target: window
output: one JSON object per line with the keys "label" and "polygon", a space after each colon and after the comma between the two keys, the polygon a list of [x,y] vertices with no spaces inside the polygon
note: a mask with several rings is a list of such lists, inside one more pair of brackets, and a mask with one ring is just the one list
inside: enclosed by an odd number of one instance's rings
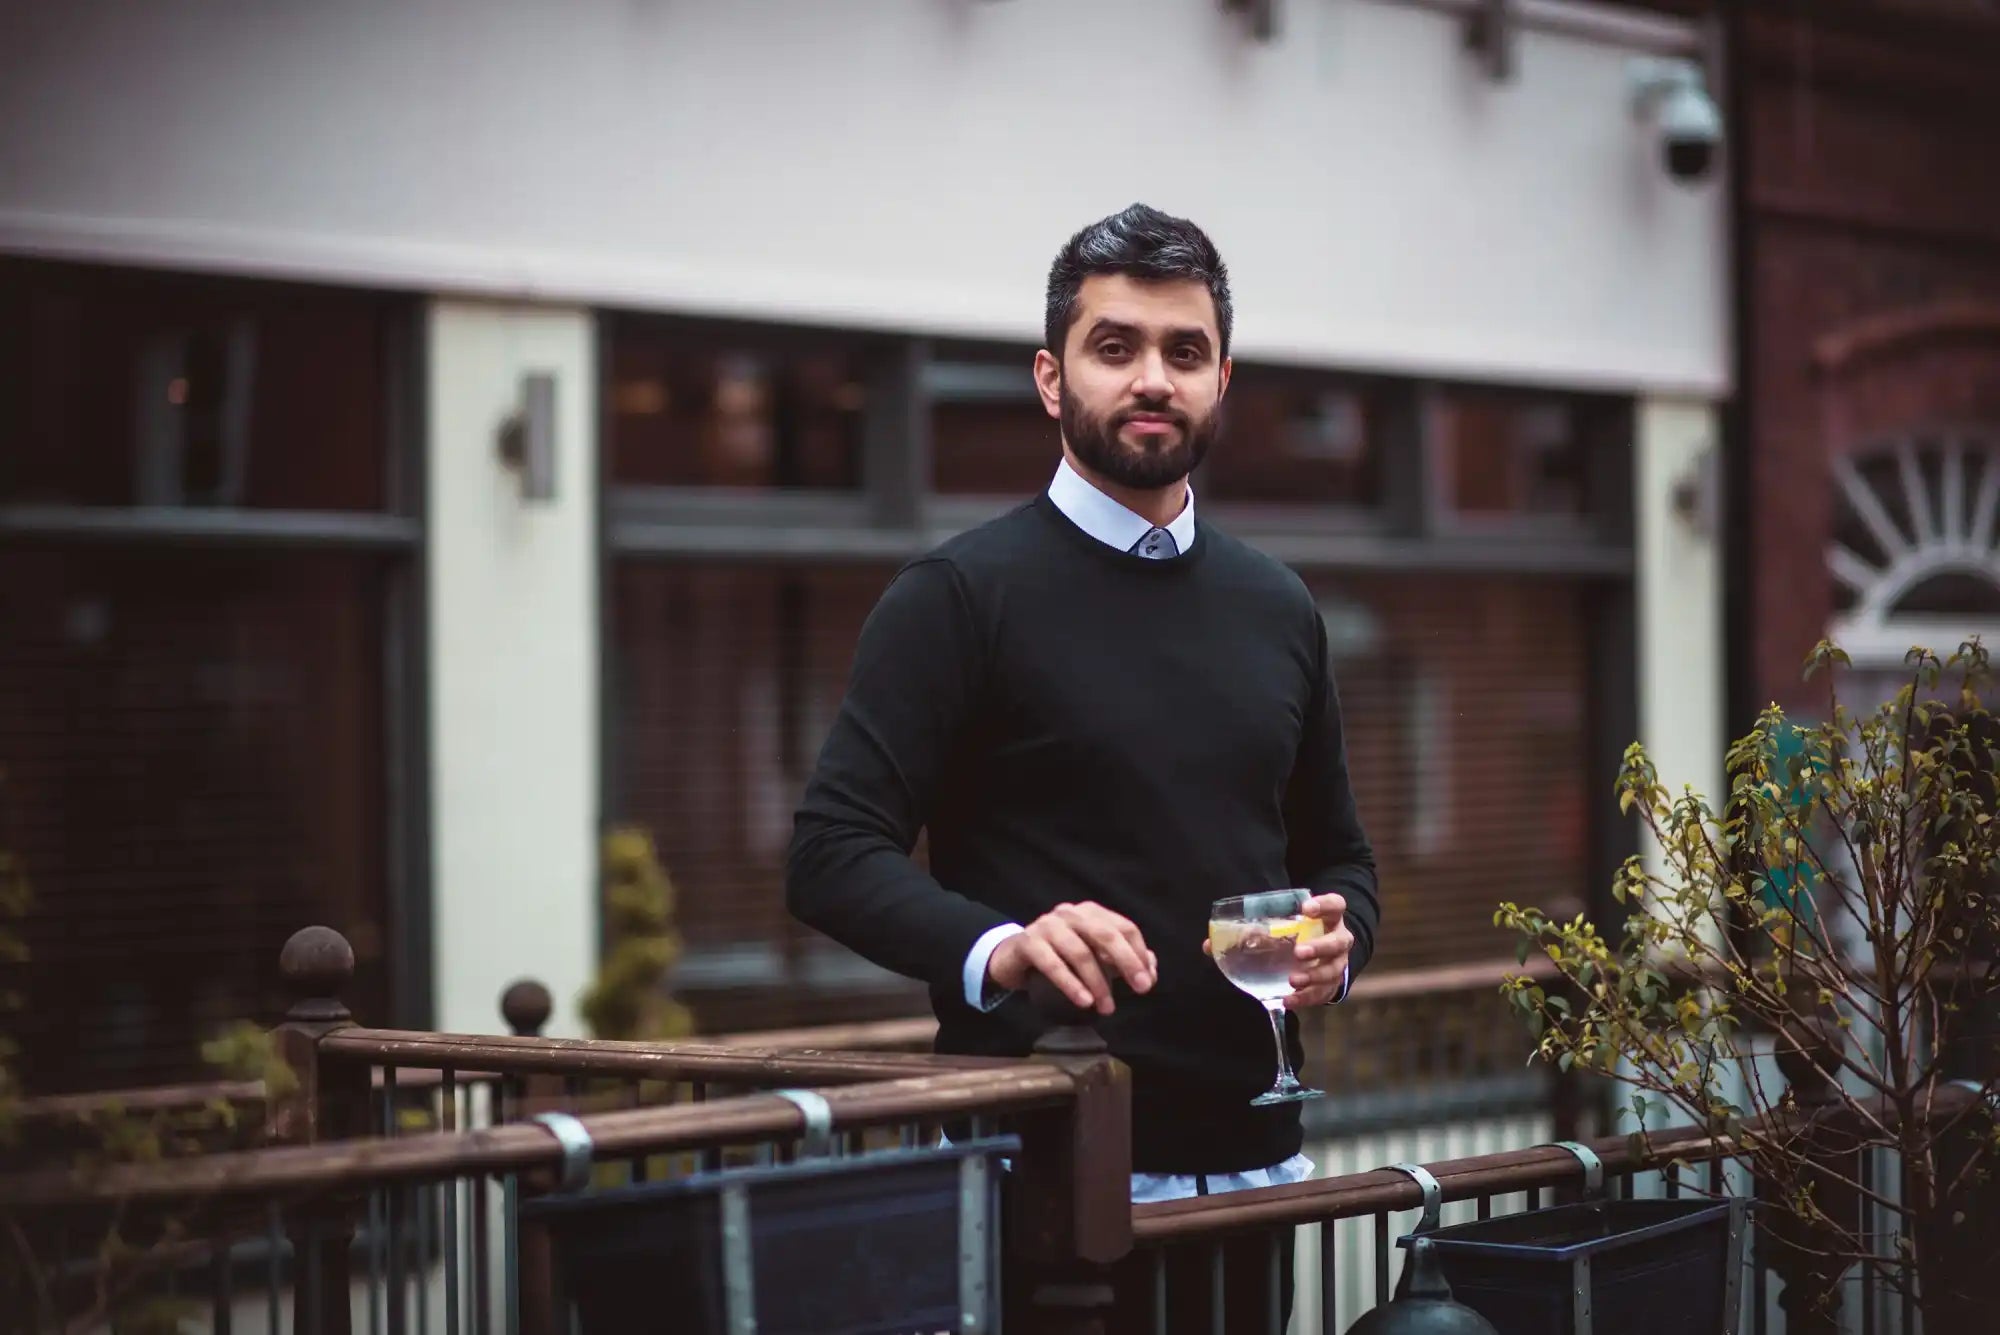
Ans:
{"label": "window", "polygon": [[0,504],[205,507],[353,511],[384,511],[390,499],[384,406],[391,363],[383,300],[361,294],[57,266],[9,265],[0,286],[0,364],[15,370],[0,380]]}
{"label": "window", "polygon": [[928,400],[932,488],[941,495],[1029,497],[1045,489],[1061,458],[1061,430],[1043,406],[1033,378],[1034,348],[1024,346],[1015,348],[939,346],[926,369],[924,383]]}
{"label": "window", "polygon": [[677,890],[677,922],[688,951],[676,974],[675,993],[694,1008],[703,1032],[809,1022],[828,1001],[908,1005],[911,988],[791,921],[782,888],[793,813],[839,705],[861,625],[894,571],[889,567],[621,561],[613,581],[614,785],[618,817],[646,827]]}
{"label": "window", "polygon": [[745,331],[719,325],[697,329],[674,322],[621,318],[607,321],[606,445],[610,478],[619,485],[764,489],[854,489],[861,485],[863,425],[872,345],[866,338]]}
{"label": "window", "polygon": [[1372,508],[1383,502],[1383,456],[1391,403],[1385,386],[1344,377],[1238,364],[1224,400],[1224,427],[1201,472],[1202,497],[1270,505]]}
{"label": "window", "polygon": [[1409,968],[1505,956],[1513,942],[1492,926],[1493,907],[1503,900],[1546,904],[1555,896],[1581,896],[1587,889],[1591,801],[1604,787],[1591,781],[1586,713],[1589,622],[1584,591],[1563,582],[1500,577],[1309,575],[1326,621],[1361,818],[1376,848],[1386,918],[1395,924],[1375,968]]}
{"label": "window", "polygon": [[14,264],[0,287],[0,362],[27,371],[0,384],[0,761],[7,775],[8,839],[23,859],[36,899],[23,929],[31,958],[0,985],[22,991],[22,1072],[31,1090],[53,1092],[200,1078],[199,1041],[230,1020],[272,1021],[286,1003],[274,971],[282,944],[300,926],[326,922],[356,945],[357,973],[350,1003],[363,1018],[388,1023],[422,1005],[394,915],[411,907],[390,774],[407,771],[408,701],[392,685],[409,667],[411,588],[420,527],[404,474],[406,304],[374,294],[53,265]]}
{"label": "window", "polygon": [[1440,466],[1440,501],[1445,509],[1464,516],[1584,516],[1597,504],[1598,482],[1610,452],[1630,450],[1630,413],[1625,403],[1526,392],[1454,387],[1441,391],[1433,401],[1429,425]]}

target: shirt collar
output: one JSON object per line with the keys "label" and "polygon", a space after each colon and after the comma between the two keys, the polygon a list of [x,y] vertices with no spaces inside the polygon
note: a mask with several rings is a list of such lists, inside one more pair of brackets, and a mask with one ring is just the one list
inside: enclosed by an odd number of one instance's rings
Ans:
{"label": "shirt collar", "polygon": [[[1087,482],[1064,457],[1048,489],[1049,497],[1059,510],[1088,535],[1120,551],[1130,551],[1154,525]],[[1195,538],[1194,495],[1189,485],[1184,506],[1177,517],[1165,526],[1175,541],[1177,553],[1186,554]]]}

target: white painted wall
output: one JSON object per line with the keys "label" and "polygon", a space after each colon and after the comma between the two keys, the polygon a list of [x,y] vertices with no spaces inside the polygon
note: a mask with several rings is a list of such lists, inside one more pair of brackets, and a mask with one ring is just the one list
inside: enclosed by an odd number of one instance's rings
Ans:
{"label": "white painted wall", "polygon": [[1622,50],[1569,36],[1522,32],[1514,81],[1492,84],[1463,49],[1455,16],[1386,0],[1287,0],[1280,39],[1261,45],[1214,0],[425,0],[293,0],[70,0],[0,7],[0,248],[502,295],[1026,338],[1039,334],[1037,306],[1049,259],[1072,229],[1138,198],[1193,216],[1212,231],[1234,270],[1245,356],[1715,395],[1727,382],[1723,191],[1665,180],[1650,135],[1629,116]]}
{"label": "white painted wall", "polygon": [[1639,731],[1663,783],[1674,795],[1691,783],[1714,805],[1722,796],[1726,724],[1723,701],[1722,517],[1719,491],[1705,532],[1674,512],[1674,488],[1682,478],[1699,476],[1705,452],[1720,449],[1720,426],[1714,406],[1698,401],[1654,398],[1639,406],[1635,475],[1639,714]]}
{"label": "white painted wall", "polygon": [[[593,322],[587,312],[440,300],[429,309],[429,595],[437,1025],[447,1031],[498,1032],[500,991],[517,977],[532,975],[549,986],[556,1005],[548,1033],[577,1033],[576,998],[595,966],[597,929],[598,671],[596,622],[595,369]],[[518,403],[521,374],[545,370],[557,376],[557,496],[552,502],[522,502],[516,476],[496,462],[496,429]]]}

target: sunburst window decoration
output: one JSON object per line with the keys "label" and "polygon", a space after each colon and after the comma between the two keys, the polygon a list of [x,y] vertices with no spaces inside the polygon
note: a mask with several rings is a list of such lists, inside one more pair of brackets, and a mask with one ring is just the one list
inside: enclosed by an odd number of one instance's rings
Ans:
{"label": "sunburst window decoration", "polygon": [[2000,555],[1994,548],[2000,533],[2000,427],[1911,435],[1834,462],[1836,520],[1825,558],[1835,586],[1835,614],[1828,633],[1862,667],[1895,667],[1913,645],[1923,645],[1947,657],[1967,636],[1978,633],[1989,648],[2000,650]]}

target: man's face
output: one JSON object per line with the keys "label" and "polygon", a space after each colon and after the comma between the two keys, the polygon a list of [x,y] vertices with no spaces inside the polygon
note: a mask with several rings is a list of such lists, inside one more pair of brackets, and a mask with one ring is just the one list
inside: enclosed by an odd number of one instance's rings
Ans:
{"label": "man's face", "polygon": [[1119,275],[1093,275],[1082,284],[1060,364],[1045,350],[1037,354],[1036,379],[1046,410],[1061,423],[1064,439],[1077,461],[1113,484],[1138,490],[1157,490],[1185,478],[1202,459],[1216,434],[1220,403],[1230,375],[1230,362],[1222,356],[1214,303],[1205,285],[1195,280],[1152,282]]}

